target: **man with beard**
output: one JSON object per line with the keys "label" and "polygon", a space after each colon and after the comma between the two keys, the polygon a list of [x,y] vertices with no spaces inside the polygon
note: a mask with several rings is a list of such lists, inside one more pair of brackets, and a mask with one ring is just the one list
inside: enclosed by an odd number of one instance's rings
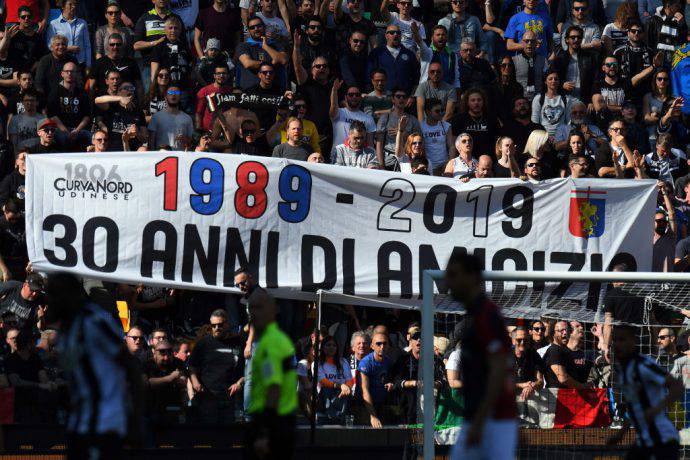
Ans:
{"label": "man with beard", "polygon": [[487,97],[485,92],[477,88],[466,91],[463,95],[460,106],[460,112],[452,119],[451,124],[453,135],[456,136],[462,133],[469,133],[473,140],[474,146],[473,153],[475,157],[484,154],[490,155],[495,160],[495,140],[498,136],[498,122],[494,112],[489,110]]}
{"label": "man with beard", "polygon": [[614,56],[607,56],[602,65],[602,70],[604,74],[604,78],[594,83],[592,89],[593,99],[598,95],[603,96],[606,106],[610,112],[620,113],[624,102],[632,95],[633,87],[632,83],[640,80],[633,79],[633,80],[621,78],[619,71],[619,60]]}
{"label": "man with beard", "polygon": [[457,56],[447,44],[447,31],[445,27],[441,25],[435,25],[432,30],[432,35],[431,46],[426,45],[422,40],[419,41],[420,51],[420,85],[424,83],[430,76],[428,72],[429,68],[432,63],[439,63],[441,66],[443,82],[449,85],[455,85],[457,77]]}
{"label": "man with beard", "polygon": [[372,50],[368,59],[367,73],[371,75],[375,69],[381,68],[386,69],[388,79],[386,89],[390,91],[395,86],[403,87],[410,94],[419,81],[419,64],[416,56],[412,51],[401,44],[401,29],[399,25],[392,23],[387,26],[385,34],[386,40],[385,44]]}
{"label": "man with beard", "polygon": [[332,133],[333,129],[329,114],[329,106],[323,102],[329,100],[331,93],[332,83],[329,79],[330,75],[330,68],[327,59],[322,57],[317,57],[312,63],[309,73],[305,71],[301,64],[301,54],[298,47],[293,54],[293,62],[300,94],[304,95],[307,105],[308,111],[305,117],[314,122],[320,135],[321,152],[325,154],[330,152],[333,141]]}
{"label": "man with beard", "polygon": [[133,83],[126,81],[119,86],[115,95],[108,94],[96,98],[95,102],[99,110],[97,117],[97,124],[110,136],[106,147],[107,151],[123,151],[123,136],[128,135],[129,139],[129,150],[135,150],[148,139],[145,114],[137,104],[135,96],[135,87]]}
{"label": "man with beard", "polygon": [[376,36],[377,32],[376,27],[373,22],[363,16],[362,0],[347,0],[347,12],[343,12],[342,8],[336,9],[335,14],[337,45],[341,51],[346,47],[347,40],[352,34],[356,32],[364,34],[365,38],[368,37],[368,43],[372,50],[377,45]]}
{"label": "man with beard", "polygon": [[202,424],[228,424],[234,420],[234,414],[235,404],[239,404],[237,395],[241,394],[244,383],[244,357],[242,351],[242,341],[240,337],[229,332],[228,317],[226,311],[219,309],[212,313],[210,319],[211,333],[198,341],[189,359],[190,375],[193,388],[200,401],[198,408]]}
{"label": "man with beard", "polygon": [[140,98],[144,95],[139,70],[135,61],[130,57],[124,55],[123,37],[117,33],[113,33],[108,39],[106,53],[103,57],[97,60],[90,74],[88,81],[89,93],[92,98],[96,96],[105,93],[106,85],[106,78],[109,71],[115,70],[120,73],[121,81],[128,81],[134,83],[137,88],[137,93]]}
{"label": "man with beard", "polygon": [[557,54],[551,65],[553,65],[558,71],[563,90],[572,97],[582,100],[590,101],[592,94],[592,86],[597,69],[598,58],[594,53],[587,50],[582,49],[582,42],[584,35],[582,28],[573,24],[565,31],[565,35],[568,47]]}
{"label": "man with beard", "polygon": [[325,57],[332,66],[335,62],[335,56],[332,51],[332,47],[326,45],[323,36],[323,25],[321,19],[317,16],[312,16],[308,21],[306,32],[306,38],[303,38],[301,34],[295,32],[294,39],[295,47],[299,47],[302,58],[302,65],[304,69],[309,69],[314,59],[320,56]]}
{"label": "man with beard", "polygon": [[[674,272],[674,259],[676,247],[676,235],[672,228],[675,220],[675,208],[671,205],[668,214],[661,208],[655,213],[654,218],[653,252],[652,255],[652,271],[657,272]],[[661,183],[660,186],[665,201],[671,201],[665,186]]]}
{"label": "man with beard", "polygon": [[[279,97],[285,94],[278,86],[276,82],[276,72],[275,67],[271,64],[267,62],[261,64],[258,72],[259,80],[258,84],[247,89],[247,93],[260,96]],[[264,132],[275,123],[278,107],[277,105],[265,105],[255,107],[253,110],[258,118],[260,126]],[[285,93],[287,95],[291,93]]]}
{"label": "man with beard", "polygon": [[365,145],[374,146],[374,134],[376,130],[376,125],[372,117],[361,110],[362,93],[358,87],[350,85],[347,89],[344,107],[339,107],[338,92],[342,84],[342,80],[336,80],[331,91],[330,100],[330,118],[333,124],[333,147],[338,146],[344,143],[348,137],[350,130],[350,125],[355,121],[359,121],[363,123],[366,128],[366,134]]}
{"label": "man with beard", "polygon": [[461,361],[463,380],[463,393],[465,404],[465,419],[457,443],[452,449],[451,458],[455,460],[467,458],[471,455],[502,460],[512,459],[517,445],[517,413],[512,375],[513,371],[510,362],[511,344],[504,321],[497,306],[483,294],[482,263],[476,256],[465,254],[454,254],[449,259],[446,270],[446,281],[454,300],[461,302],[466,309],[465,322],[461,351]]}
{"label": "man with beard", "polygon": [[361,88],[365,88],[368,82],[367,75],[367,37],[363,32],[355,31],[350,36],[348,40],[349,47],[340,54],[339,67],[343,80],[346,85],[355,85]]}
{"label": "man with beard", "polygon": [[164,424],[173,424],[177,422],[179,413],[185,405],[188,383],[188,375],[183,362],[174,357],[172,345],[166,339],[158,342],[153,346],[152,359],[145,364],[145,372],[148,384],[149,394],[147,415],[151,416],[155,425]]}
{"label": "man with beard", "polygon": [[172,84],[168,89],[166,95],[166,100],[167,106],[164,110],[157,112],[152,116],[148,126],[148,131],[150,132],[149,143],[149,150],[154,150],[161,145],[169,145],[178,150],[184,150],[186,146],[190,146],[192,137],[194,130],[192,119],[189,115],[181,111],[179,106],[181,93],[180,87]]}
{"label": "man with beard", "polygon": [[249,36],[245,42],[239,44],[235,53],[239,62],[237,80],[236,84],[243,89],[249,88],[259,83],[257,73],[260,69],[262,63],[272,63],[275,67],[277,74],[276,76],[279,88],[283,89],[286,84],[285,71],[284,67],[288,61],[288,55],[281,44],[273,39],[267,36],[265,23],[259,16],[249,18],[247,25],[249,32]]}
{"label": "man with beard", "polygon": [[545,372],[545,380],[547,388],[573,388],[580,389],[585,387],[582,383],[576,380],[577,370],[571,351],[568,347],[569,337],[569,324],[565,321],[558,321],[554,327],[554,332],[553,343],[547,350],[543,357]]}
{"label": "man with beard", "polygon": [[516,152],[523,152],[528,138],[532,131],[539,130],[546,130],[543,126],[537,123],[531,122],[531,106],[529,101],[525,96],[514,99],[512,113],[513,117],[504,124],[501,135],[510,137],[514,141]]}
{"label": "man with beard", "polygon": [[563,151],[567,149],[568,137],[572,131],[581,131],[585,137],[585,141],[588,147],[592,152],[596,151],[597,147],[602,144],[606,143],[606,138],[596,125],[587,122],[586,118],[587,108],[585,104],[579,101],[575,101],[570,108],[571,112],[569,122],[560,124],[557,128],[555,136],[555,147],[557,151]]}

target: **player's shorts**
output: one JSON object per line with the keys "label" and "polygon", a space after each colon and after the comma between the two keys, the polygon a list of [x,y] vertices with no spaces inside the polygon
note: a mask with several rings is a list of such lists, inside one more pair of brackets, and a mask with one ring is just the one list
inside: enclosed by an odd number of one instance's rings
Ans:
{"label": "player's shorts", "polygon": [[461,429],[458,439],[451,452],[451,460],[514,460],[518,434],[518,421],[513,419],[503,420],[490,419],[485,422],[484,429],[482,435],[481,442],[476,445],[468,447],[466,443],[467,430],[469,425],[465,424]]}

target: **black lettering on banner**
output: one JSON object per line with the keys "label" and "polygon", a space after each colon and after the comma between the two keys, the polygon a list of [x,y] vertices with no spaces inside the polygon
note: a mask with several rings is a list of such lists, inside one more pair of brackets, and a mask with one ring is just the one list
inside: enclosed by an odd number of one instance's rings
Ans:
{"label": "black lettering on banner", "polygon": [[[601,289],[601,283],[597,282],[591,282],[589,285],[586,308],[593,311],[597,310],[599,302],[599,297]],[[595,253],[590,255],[590,272],[599,272],[603,271],[603,254]]]}
{"label": "black lettering on banner", "polygon": [[[144,228],[142,238],[142,255],[140,272],[142,277],[153,278],[153,264],[156,262],[163,264],[163,278],[167,280],[175,280],[177,244],[177,240],[178,236],[175,228],[171,223],[161,220],[157,220],[148,223]],[[164,249],[161,250],[155,249],[155,240],[156,236],[159,232],[164,234]]]}
{"label": "black lettering on banner", "polygon": [[268,234],[266,249],[266,288],[274,288],[278,287],[278,259],[280,235],[279,232],[271,231]]}
{"label": "black lettering on banner", "polygon": [[[551,264],[569,264],[568,272],[577,272],[581,271],[585,264],[586,260],[586,255],[583,253],[561,252],[551,252],[550,259]],[[564,281],[559,283],[557,287],[549,294],[552,296],[562,296],[573,283],[569,281]]]}
{"label": "black lettering on banner", "polygon": [[73,267],[77,265],[78,257],[77,251],[72,245],[76,238],[77,234],[77,229],[75,221],[68,216],[61,214],[54,214],[45,218],[42,228],[44,232],[56,232],[56,227],[61,226],[64,230],[64,235],[61,237],[55,237],[54,242],[56,248],[62,249],[65,253],[64,260],[57,257],[55,251],[44,248],[44,254],[49,262],[54,265],[64,267]]}
{"label": "black lettering on banner", "polygon": [[[320,289],[329,290],[333,288],[337,282],[336,251],[334,244],[325,237],[312,235],[304,235],[302,239],[301,252],[301,273],[302,291],[314,292]],[[323,251],[324,257],[324,271],[325,275],[324,280],[317,282],[314,279],[314,249],[318,247]]]}
{"label": "black lettering on banner", "polygon": [[193,277],[195,261],[197,258],[200,271],[205,283],[212,286],[217,284],[217,275],[220,237],[220,227],[216,226],[210,226],[208,234],[208,250],[205,249],[204,244],[201,240],[196,224],[187,224],[185,227],[182,260],[181,280],[185,282],[193,282]]}
{"label": "black lettering on banner", "polygon": [[[390,241],[383,244],[379,249],[377,258],[378,276],[378,295],[381,297],[390,297],[391,290],[390,285],[391,281],[396,281],[400,283],[400,298],[412,298],[412,255],[410,250],[404,243],[397,241]],[[400,265],[399,269],[391,269],[390,264],[393,253],[398,255]]]}
{"label": "black lettering on banner", "polygon": [[[506,216],[512,219],[521,219],[520,226],[516,228],[511,221],[502,221],[502,229],[506,236],[514,238],[521,238],[525,236],[530,232],[532,225],[534,198],[533,190],[525,186],[516,186],[507,190],[503,198],[502,208]],[[518,195],[522,197],[522,206],[515,208],[515,199]]]}
{"label": "black lettering on banner", "polygon": [[[532,258],[532,271],[545,271],[545,251],[534,251]],[[533,281],[533,290],[538,291],[543,291],[545,284],[543,281]]]}
{"label": "black lettering on banner", "polygon": [[411,232],[412,223],[411,218],[395,217],[401,212],[408,208],[413,201],[416,195],[416,191],[414,185],[406,179],[394,178],[386,181],[381,188],[379,196],[385,198],[389,198],[379,210],[377,220],[377,229],[381,231],[402,232],[408,233]]}
{"label": "black lettering on banner", "polygon": [[474,202],[473,219],[473,236],[484,238],[488,236],[490,209],[491,197],[493,189],[493,185],[484,185],[468,193],[466,200],[469,203]]}
{"label": "black lettering on banner", "polygon": [[[506,262],[510,260],[514,263],[516,271],[527,271],[528,266],[526,257],[519,250],[512,248],[504,248],[496,252],[493,257],[491,268],[494,271],[503,271]],[[500,296],[504,295],[504,281],[492,281],[492,296]],[[516,286],[514,293],[515,296],[524,294],[527,288],[525,285],[519,290],[520,286]]]}
{"label": "black lettering on banner", "polygon": [[234,286],[234,272],[240,267],[246,267],[255,279],[259,280],[259,267],[261,248],[261,230],[251,230],[250,234],[249,249],[249,255],[248,257],[238,228],[231,227],[227,229],[226,240],[226,245],[224,259],[224,269],[223,286],[228,287]]}
{"label": "black lettering on banner", "polygon": [[[449,186],[440,184],[432,187],[427,194],[423,208],[423,218],[424,224],[428,231],[438,234],[446,233],[451,229],[454,219],[454,211],[456,202],[457,192]],[[443,220],[437,224],[434,218],[434,211],[437,198],[440,195],[444,195]]]}
{"label": "black lettering on banner", "polygon": [[[105,217],[93,217],[86,222],[83,229],[82,242],[83,260],[85,265],[92,270],[107,273],[111,273],[115,271],[118,265],[119,241],[119,229],[116,223],[112,219]],[[95,261],[95,233],[98,228],[104,229],[106,233],[105,246],[106,259],[103,266],[98,266]]]}
{"label": "black lettering on banner", "polygon": [[354,295],[355,293],[355,239],[347,238],[343,240],[343,259],[342,263],[343,267],[343,294]]}
{"label": "black lettering on banner", "polygon": [[[422,299],[423,283],[423,272],[426,270],[439,270],[441,267],[436,256],[432,245],[423,244],[419,246],[419,273],[418,277],[419,285],[419,298]],[[439,293],[443,293],[447,292],[447,286],[444,279],[435,279],[434,283]],[[475,248],[472,253],[481,260],[483,269],[485,262],[485,248]],[[467,248],[463,247],[454,247],[450,257],[462,254],[467,254]],[[445,267],[447,260],[443,261]]]}

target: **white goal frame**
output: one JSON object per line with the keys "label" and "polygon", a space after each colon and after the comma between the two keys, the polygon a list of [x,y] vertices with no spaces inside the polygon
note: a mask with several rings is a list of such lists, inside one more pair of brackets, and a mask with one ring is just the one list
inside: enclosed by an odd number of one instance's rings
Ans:
{"label": "white goal frame", "polygon": [[[573,272],[553,271],[549,272],[541,271],[483,271],[483,281],[542,281],[547,282],[562,281],[585,282],[598,282],[603,283],[621,281],[629,282],[666,283],[690,283],[690,273],[628,272]],[[422,336],[421,352],[422,382],[434,382],[433,364],[434,360],[434,321],[435,307],[434,303],[435,281],[443,279],[445,275],[445,270],[424,270],[423,277],[421,322]],[[434,386],[423,384],[423,459],[433,459],[435,450],[434,439],[434,421],[435,409]]]}

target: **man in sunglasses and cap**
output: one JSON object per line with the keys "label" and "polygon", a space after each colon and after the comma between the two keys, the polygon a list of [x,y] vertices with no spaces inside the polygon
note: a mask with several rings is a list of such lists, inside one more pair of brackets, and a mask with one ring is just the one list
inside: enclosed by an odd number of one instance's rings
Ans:
{"label": "man in sunglasses and cap", "polygon": [[11,280],[0,284],[0,316],[10,311],[16,315],[18,328],[22,328],[29,325],[29,322],[36,319],[44,287],[44,280],[40,275],[31,273],[23,283],[15,280]]}

